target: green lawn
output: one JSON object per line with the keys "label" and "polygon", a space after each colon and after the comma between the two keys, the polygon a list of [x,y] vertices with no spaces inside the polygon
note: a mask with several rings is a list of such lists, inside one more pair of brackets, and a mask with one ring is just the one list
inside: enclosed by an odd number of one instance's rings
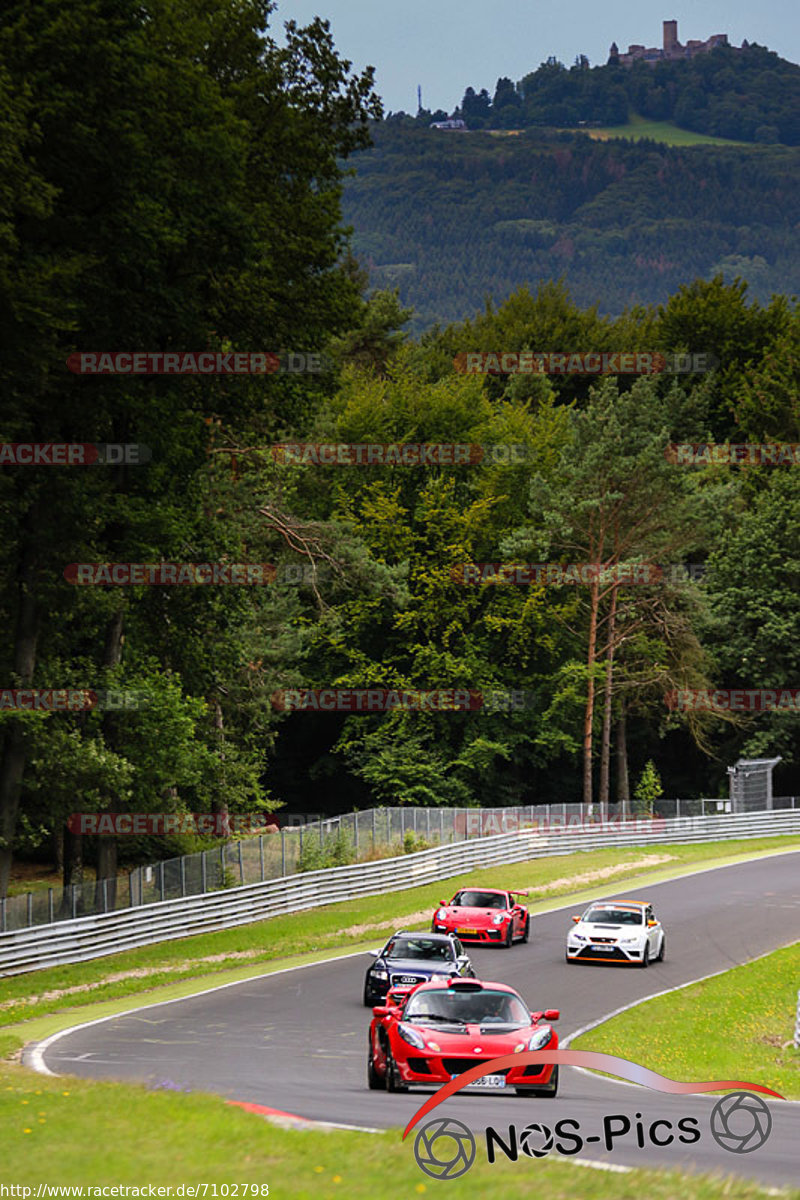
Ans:
{"label": "green lawn", "polygon": [[608,1052],[632,1060],[677,1080],[741,1079],[769,1086],[789,1099],[800,1099],[800,1052],[787,1044],[792,1042],[800,981],[800,943],[796,944],[702,982],[640,1004],[572,1042],[571,1048]]}
{"label": "green lawn", "polygon": [[[645,1170],[622,1174],[583,1169],[562,1161],[534,1161],[521,1154],[519,1162],[502,1161],[489,1166],[480,1139],[476,1160],[467,1175],[443,1184],[424,1175],[413,1157],[413,1133],[404,1144],[397,1129],[380,1135],[345,1131],[285,1130],[208,1095],[146,1090],[139,1086],[37,1076],[11,1064],[0,1064],[0,1122],[3,1129],[0,1183],[11,1184],[172,1186],[205,1184],[228,1185],[257,1185],[268,1187],[270,1200],[413,1200],[422,1195],[447,1195],[448,1200],[475,1200],[476,1196],[492,1195],[493,1200],[523,1200],[535,1193],[551,1200],[689,1200],[755,1200],[766,1194],[752,1183]],[[800,1200],[800,1190],[782,1193],[790,1200]]]}
{"label": "green lawn", "polygon": [[624,138],[630,140],[639,140],[648,138],[676,146],[703,145],[713,145],[752,146],[752,143],[711,136],[680,128],[671,122],[665,121],[652,121],[633,113],[625,126],[612,126],[585,130],[593,139],[604,140],[611,138]]}
{"label": "green lawn", "polygon": [[[550,907],[565,895],[571,895],[577,908],[602,894],[619,890],[621,882],[635,878],[645,885],[707,864],[800,847],[800,838],[779,837],[704,844],[615,848],[545,858],[463,874],[436,884],[351,901],[273,918],[237,928],[149,946],[86,963],[64,966],[0,980],[0,1028],[54,1013],[74,1012],[76,1022],[88,1005],[139,995],[143,1002],[173,997],[176,985],[186,994],[212,982],[225,982],[286,964],[287,956],[313,956],[380,945],[392,927],[425,928],[438,901],[465,883],[529,888],[531,913]],[[14,1031],[17,1044],[34,1036],[25,1025]]]}

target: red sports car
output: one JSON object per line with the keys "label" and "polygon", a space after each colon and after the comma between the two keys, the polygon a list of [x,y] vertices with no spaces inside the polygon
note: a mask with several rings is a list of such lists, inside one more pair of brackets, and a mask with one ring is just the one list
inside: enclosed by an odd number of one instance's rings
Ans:
{"label": "red sports car", "polygon": [[480,887],[472,887],[459,890],[449,902],[443,901],[433,916],[431,928],[433,932],[452,932],[463,942],[488,944],[492,943],[509,947],[515,939],[526,943],[529,938],[530,919],[527,908],[513,898],[528,895],[527,891],[513,891]]}
{"label": "red sports car", "polygon": [[[455,978],[451,983],[425,983],[399,996],[393,988],[387,996],[387,1005],[375,1007],[370,1025],[367,1070],[369,1088],[401,1093],[413,1086],[438,1087],[470,1068],[500,1056],[530,1050],[557,1049],[558,1035],[549,1023],[558,1019],[559,1010],[529,1012],[518,993],[505,984]],[[558,1089],[558,1065],[530,1064],[487,1075],[467,1086],[471,1089],[498,1091],[513,1088],[519,1096],[555,1097]]]}

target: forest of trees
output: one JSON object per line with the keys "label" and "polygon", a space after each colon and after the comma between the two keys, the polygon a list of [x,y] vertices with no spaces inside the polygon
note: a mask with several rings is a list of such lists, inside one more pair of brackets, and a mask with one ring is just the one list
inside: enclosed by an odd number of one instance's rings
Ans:
{"label": "forest of trees", "polygon": [[375,147],[355,155],[356,175],[345,182],[344,216],[354,229],[353,247],[378,287],[398,288],[401,301],[416,310],[411,330],[418,333],[436,323],[468,317],[489,296],[497,302],[522,285],[564,276],[576,301],[617,315],[630,303],[662,303],[682,282],[697,277],[746,278],[753,296],[765,302],[774,291],[793,291],[800,276],[800,247],[795,230],[800,218],[800,168],[794,151],[781,147],[671,147],[651,142],[592,142],[586,135],[529,133],[507,138],[485,134],[457,135],[382,124],[374,130]]}
{"label": "forest of trees", "polygon": [[[782,143],[793,146],[800,144],[800,67],[763,47],[754,45],[742,49],[722,46],[688,60],[633,64],[629,69],[614,62],[592,68],[585,55],[578,55],[570,68],[553,57],[516,83],[506,77],[498,78],[494,92],[468,87],[454,114],[463,118],[470,130],[625,125],[631,111],[654,120],[671,121],[682,128],[709,135],[762,144]],[[447,114],[422,111],[412,118],[403,113],[388,115],[389,123],[426,125]]]}
{"label": "forest of trees", "polygon": [[[386,170],[392,144],[356,154],[381,115],[369,71],[356,77],[336,55],[325,23],[290,29],[281,49],[235,0],[161,0],[144,23],[136,4],[74,6],[71,44],[51,3],[25,0],[0,14],[3,176],[0,186],[0,334],[4,345],[0,434],[4,442],[146,443],[153,457],[143,466],[4,466],[0,469],[2,668],[5,688],[119,688],[147,694],[147,706],[129,711],[0,712],[0,897],[16,858],[56,856],[72,883],[90,858],[104,877],[124,863],[197,847],[187,839],[85,839],[65,828],[71,812],[251,812],[283,803],[295,809],[336,812],[379,804],[488,805],[620,797],[653,758],[668,796],[725,795],[727,766],[743,753],[784,756],[776,791],[797,790],[799,713],[674,713],[664,699],[673,688],[800,686],[800,476],[793,466],[676,466],[664,452],[670,441],[800,441],[800,310],[792,297],[755,298],[744,281],[698,280],[697,262],[749,247],[728,237],[739,223],[785,240],[784,278],[790,278],[790,233],[799,219],[791,165],[774,149],[755,160],[698,157],[649,147],[531,146],[524,172],[514,150],[497,146],[453,162],[414,138],[402,149],[406,170]],[[64,364],[75,350],[206,350],[324,352],[334,366],[321,374],[233,376],[75,376]],[[461,374],[453,360],[465,350],[706,352],[719,364],[708,374],[607,377]],[[504,712],[288,713],[273,704],[275,691],[299,687],[510,690],[533,698],[524,710]],[[510,444],[528,448],[514,465],[326,466],[280,461],[268,448],[281,442]],[[460,586],[452,573],[460,563],[500,561],[703,564],[702,581],[676,572],[653,586]],[[417,338],[404,334],[413,317],[393,290],[370,291],[367,272],[351,252],[339,212],[345,160],[358,166],[346,206],[349,220],[371,185],[372,224],[360,215],[355,246],[367,261],[369,237],[435,257],[424,313],[442,320]],[[76,586],[63,575],[70,562],[251,562],[303,568],[262,587]],[[584,254],[578,229],[595,230],[599,261],[621,277],[610,318],[603,286],[576,300],[561,281],[565,255],[552,255],[542,286],[518,287],[526,253],[570,241]],[[672,294],[654,307],[622,301],[633,257],[673,254],[683,237],[682,259],[660,277]],[[451,195],[464,205],[467,188],[474,206],[459,230],[470,282],[446,274],[458,221],[434,232]],[[470,241],[487,222],[518,226],[505,234],[519,262],[493,275],[493,242]],[[394,194],[394,231],[375,231],[377,202]],[[657,246],[665,210],[678,231],[675,244]],[[689,206],[704,191],[713,198],[704,217]],[[447,323],[448,313],[470,301],[470,319]],[[480,275],[499,302],[480,307]],[[58,57],[39,54],[38,43],[60,42]]]}

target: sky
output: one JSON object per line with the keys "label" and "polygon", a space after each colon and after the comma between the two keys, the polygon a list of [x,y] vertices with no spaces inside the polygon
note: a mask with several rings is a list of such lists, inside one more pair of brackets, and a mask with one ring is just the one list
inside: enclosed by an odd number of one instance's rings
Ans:
{"label": "sky", "polygon": [[724,32],[737,47],[744,39],[764,45],[793,62],[800,62],[800,5],[797,0],[602,0],[438,0],[408,0],[392,5],[383,0],[278,0],[271,30],[277,41],[284,21],[292,19],[303,25],[317,15],[329,20],[336,50],[359,70],[370,64],[376,68],[376,88],[387,111],[417,112],[417,84],[421,85],[424,108],[450,111],[460,102],[466,87],[487,88],[492,95],[499,76],[507,76],[516,82],[552,55],[570,66],[578,53],[586,54],[593,66],[606,62],[611,41],[616,41],[623,52],[631,42],[661,47],[663,19],[677,19],[680,42]]}

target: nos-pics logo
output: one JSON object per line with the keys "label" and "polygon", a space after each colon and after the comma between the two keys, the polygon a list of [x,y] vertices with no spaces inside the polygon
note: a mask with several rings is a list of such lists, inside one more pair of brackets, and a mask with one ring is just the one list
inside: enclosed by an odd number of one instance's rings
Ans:
{"label": "nos-pics logo", "polygon": [[[675,1122],[663,1118],[645,1123],[637,1112],[634,1120],[623,1114],[606,1115],[602,1122],[602,1134],[582,1134],[579,1120],[564,1117],[551,1127],[536,1121],[519,1130],[513,1123],[503,1135],[490,1126],[485,1131],[487,1160],[491,1165],[501,1156],[516,1162],[521,1154],[533,1159],[545,1158],[551,1151],[567,1156],[576,1154],[588,1144],[600,1143],[609,1153],[623,1140],[642,1149],[649,1144],[662,1147],[678,1142],[689,1145],[700,1140],[699,1118],[684,1117]],[[413,1148],[419,1167],[432,1178],[450,1180],[465,1174],[475,1161],[477,1146],[475,1136],[462,1122],[449,1118],[437,1118],[428,1122],[418,1131]],[[768,1106],[758,1096],[745,1092],[736,1092],[720,1099],[710,1113],[710,1131],[713,1138],[725,1150],[739,1154],[750,1153],[764,1145],[771,1133],[772,1119]]]}

